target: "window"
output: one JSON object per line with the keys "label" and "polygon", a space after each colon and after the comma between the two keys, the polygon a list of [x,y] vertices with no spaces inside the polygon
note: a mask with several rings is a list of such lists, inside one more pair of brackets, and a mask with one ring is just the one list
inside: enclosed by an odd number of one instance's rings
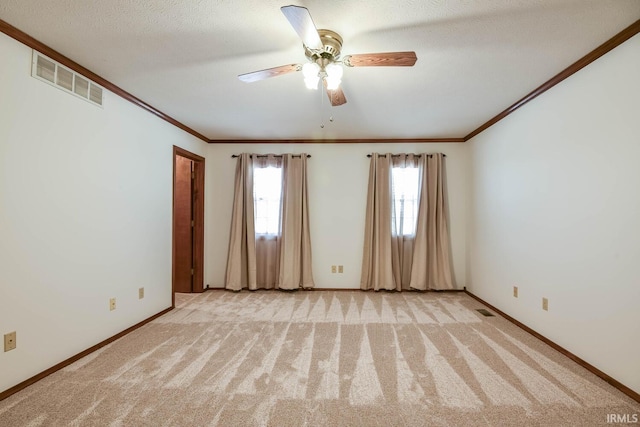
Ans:
{"label": "window", "polygon": [[391,169],[392,191],[392,234],[398,236],[411,236],[415,234],[418,211],[420,184],[419,168],[415,167],[395,167]]}
{"label": "window", "polygon": [[255,231],[256,235],[280,235],[280,217],[282,189],[282,168],[268,166],[270,167],[254,167],[254,177]]}

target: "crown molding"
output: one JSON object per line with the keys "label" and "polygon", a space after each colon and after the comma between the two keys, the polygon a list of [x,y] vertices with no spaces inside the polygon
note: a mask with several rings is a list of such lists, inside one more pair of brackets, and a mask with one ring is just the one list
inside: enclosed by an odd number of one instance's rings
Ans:
{"label": "crown molding", "polygon": [[0,19],[0,32],[5,34],[23,44],[45,55],[78,73],[99,84],[104,88],[130,102],[164,120],[190,134],[208,143],[208,138],[182,123],[145,102],[119,87],[91,71],[46,45],[6,22]]}
{"label": "crown molding", "polygon": [[631,38],[640,32],[640,20],[638,20],[571,65],[495,116],[468,134],[464,137],[440,138],[356,139],[244,139],[240,140],[230,139],[210,139],[129,93],[18,29],[0,19],[0,32],[36,50],[99,84],[106,89],[207,143],[214,144],[298,144],[317,143],[321,144],[334,143],[464,143],[506,117],[524,105]]}
{"label": "crown molding", "polygon": [[586,66],[623,43],[640,32],[640,20],[638,20],[592,51],[575,62],[506,109],[486,122],[463,138],[465,142],[469,140],[480,133],[501,120],[521,107],[572,75]]}
{"label": "crown molding", "polygon": [[241,139],[232,140],[218,139],[210,139],[208,142],[212,144],[310,144],[319,143],[323,144],[344,143],[354,144],[361,143],[461,143],[465,142],[465,138],[419,138],[413,139],[394,138],[390,139]]}

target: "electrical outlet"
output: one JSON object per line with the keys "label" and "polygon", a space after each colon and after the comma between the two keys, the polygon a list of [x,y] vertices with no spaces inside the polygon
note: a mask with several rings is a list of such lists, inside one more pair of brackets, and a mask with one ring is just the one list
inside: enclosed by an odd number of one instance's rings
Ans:
{"label": "electrical outlet", "polygon": [[513,296],[516,298],[518,298],[518,288],[517,286],[513,286]]}
{"label": "electrical outlet", "polygon": [[338,268],[338,273],[342,273],[344,272],[343,265],[339,265]]}
{"label": "electrical outlet", "polygon": [[4,352],[7,352],[16,348],[16,332],[14,331],[15,332],[11,332],[4,335]]}
{"label": "electrical outlet", "polygon": [[139,299],[143,299],[144,297],[144,287],[140,287],[142,288],[139,288]]}
{"label": "electrical outlet", "polygon": [[543,297],[542,300],[542,309],[546,311],[548,311],[548,299]]}
{"label": "electrical outlet", "polygon": [[336,265],[332,265],[331,268],[331,273],[336,273],[337,269],[336,270]]}
{"label": "electrical outlet", "polygon": [[109,307],[110,311],[112,311],[116,309],[116,298],[111,298],[109,302]]}

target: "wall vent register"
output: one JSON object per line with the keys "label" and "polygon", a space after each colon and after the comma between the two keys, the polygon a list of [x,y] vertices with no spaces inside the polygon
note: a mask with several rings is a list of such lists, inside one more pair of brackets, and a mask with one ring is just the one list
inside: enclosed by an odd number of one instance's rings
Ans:
{"label": "wall vent register", "polygon": [[486,317],[494,317],[494,315],[492,313],[485,309],[479,309],[475,310],[477,311],[481,314]]}
{"label": "wall vent register", "polygon": [[85,100],[95,105],[103,106],[103,88],[92,81],[34,50],[32,62],[32,76]]}

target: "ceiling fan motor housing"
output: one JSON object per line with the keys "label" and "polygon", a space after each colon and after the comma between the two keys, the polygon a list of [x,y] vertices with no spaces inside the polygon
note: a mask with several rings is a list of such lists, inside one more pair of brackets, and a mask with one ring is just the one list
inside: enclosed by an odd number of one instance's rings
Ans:
{"label": "ceiling fan motor housing", "polygon": [[319,29],[318,32],[323,46],[322,50],[311,49],[305,46],[305,54],[311,61],[315,62],[320,58],[328,59],[330,62],[335,61],[339,58],[341,51],[343,40],[339,34],[333,31],[325,29]]}
{"label": "ceiling fan motor housing", "polygon": [[343,40],[339,34],[331,30],[325,29],[317,29],[307,8],[293,5],[281,6],[282,12],[302,41],[305,54],[309,62],[302,64],[290,64],[238,75],[239,80],[246,82],[252,82],[293,72],[302,71],[307,89],[318,89],[319,82],[323,81],[325,90],[331,101],[331,106],[338,106],[346,103],[346,99],[340,86],[343,73],[343,65],[350,67],[385,66],[413,66],[417,59],[415,52],[391,52],[350,55],[340,58]]}

